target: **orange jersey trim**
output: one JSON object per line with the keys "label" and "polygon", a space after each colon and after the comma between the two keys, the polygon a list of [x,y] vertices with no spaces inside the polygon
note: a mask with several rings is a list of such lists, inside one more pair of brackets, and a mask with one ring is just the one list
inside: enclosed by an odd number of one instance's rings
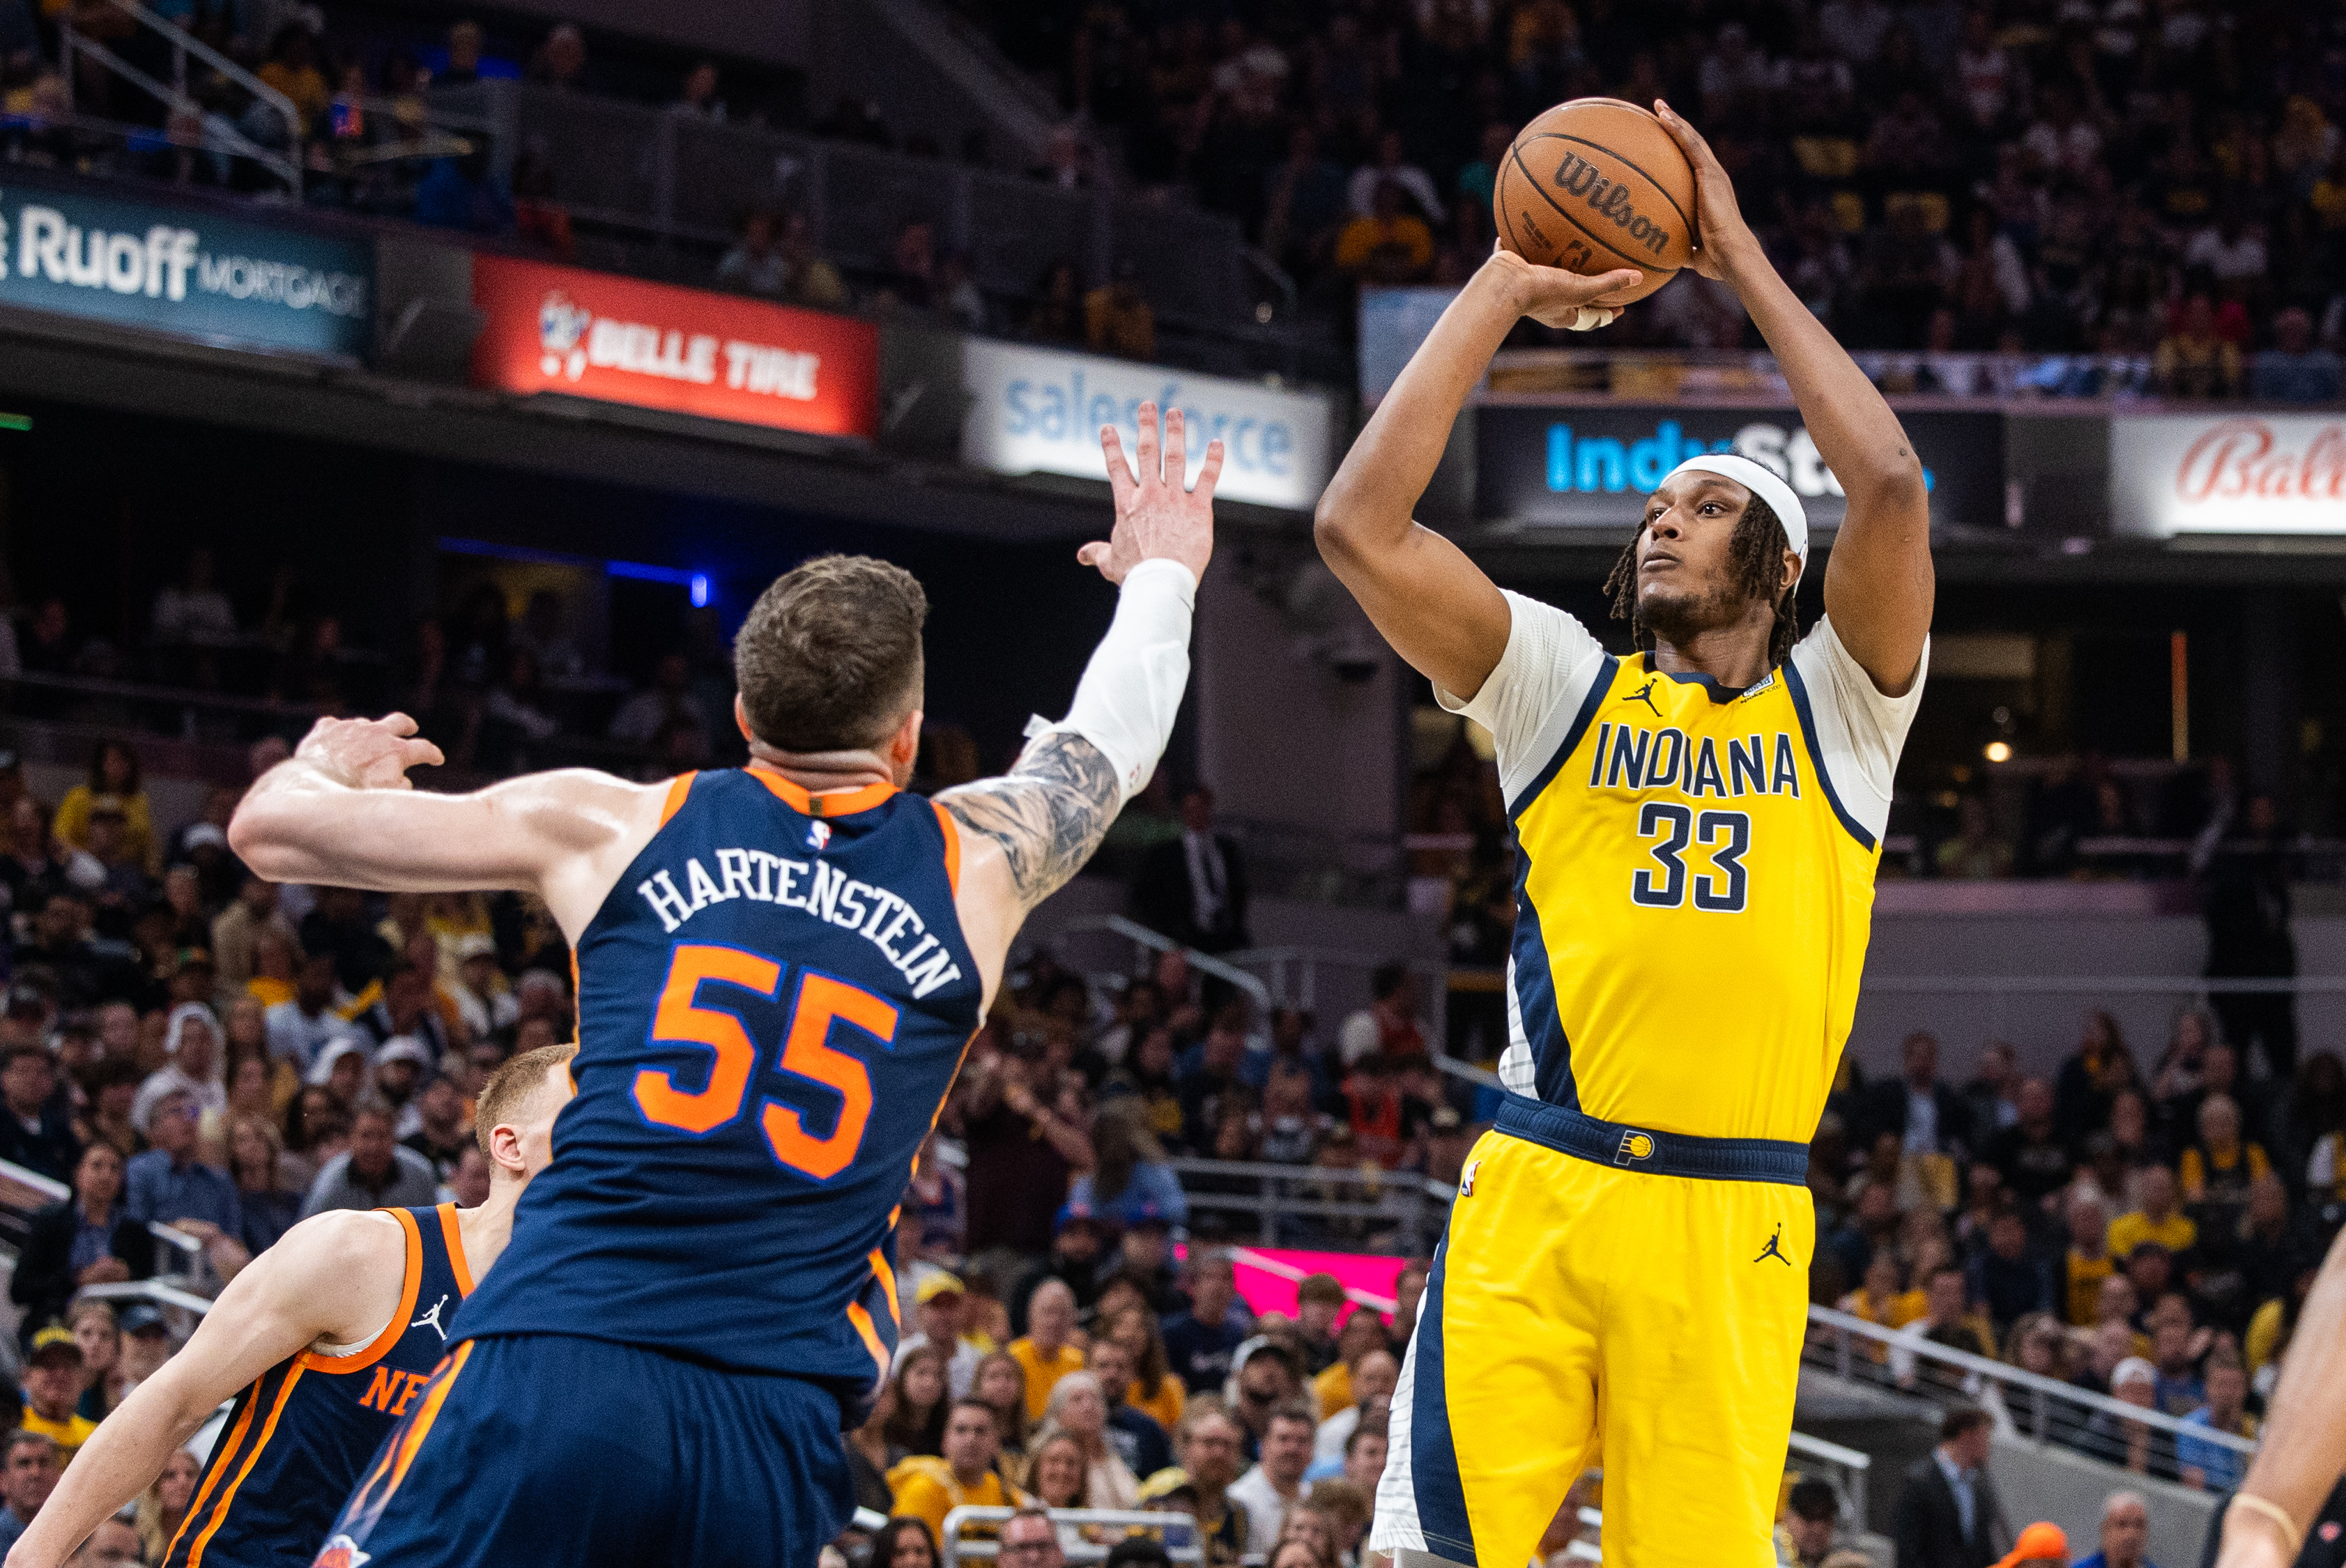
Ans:
{"label": "orange jersey trim", "polygon": [[663,828],[676,816],[685,803],[697,776],[697,772],[687,772],[677,777],[671,781],[662,807],[659,825]]}
{"label": "orange jersey trim", "polygon": [[454,1351],[444,1376],[427,1396],[413,1426],[400,1444],[384,1499],[385,1502],[398,1490],[424,1439],[428,1435],[454,1383],[465,1365],[477,1341],[468,1339]]}
{"label": "orange jersey trim", "polygon": [[167,1549],[164,1561],[168,1561],[188,1532],[200,1516],[214,1487],[230,1468],[228,1461],[235,1454],[250,1430],[259,1402],[258,1399],[247,1404],[232,1430],[225,1438],[221,1464],[209,1469],[201,1488],[194,1497],[179,1528]]}
{"label": "orange jersey trim", "polygon": [[209,1541],[223,1524],[236,1492],[275,1433],[279,1420],[304,1369],[298,1360],[288,1375],[250,1452],[246,1455],[235,1477],[222,1492],[208,1524],[193,1542],[188,1561],[188,1568],[199,1568]]}
{"label": "orange jersey trim", "polygon": [[957,897],[960,869],[961,847],[958,826],[944,803],[933,801],[933,806],[943,831],[944,842],[944,862],[950,891]]}
{"label": "orange jersey trim", "polygon": [[297,1367],[332,1375],[344,1375],[370,1369],[393,1348],[411,1324],[421,1286],[421,1236],[413,1217],[404,1209],[376,1210],[391,1215],[402,1225],[405,1242],[404,1276],[401,1303],[388,1325],[365,1349],[349,1357],[329,1358],[306,1350],[295,1358]]}
{"label": "orange jersey trim", "polygon": [[852,790],[811,793],[774,772],[754,765],[746,771],[779,799],[803,814],[819,818],[837,818],[872,809],[881,804],[897,792],[893,784],[877,783]]}
{"label": "orange jersey trim", "polygon": [[[869,1257],[879,1283],[883,1287],[884,1297],[893,1322],[900,1335],[902,1330],[902,1319],[896,1274],[887,1260],[883,1248],[874,1248]],[[892,1216],[891,1227],[895,1223]]]}
{"label": "orange jersey trim", "polygon": [[890,1359],[885,1348],[877,1333],[875,1325],[869,1312],[860,1301],[852,1301],[847,1307],[847,1315],[874,1361],[879,1375],[884,1378],[889,1370]]}
{"label": "orange jersey trim", "polygon": [[456,1206],[453,1202],[438,1206],[437,1211],[445,1248],[462,1297],[469,1297],[475,1286],[464,1248]]}

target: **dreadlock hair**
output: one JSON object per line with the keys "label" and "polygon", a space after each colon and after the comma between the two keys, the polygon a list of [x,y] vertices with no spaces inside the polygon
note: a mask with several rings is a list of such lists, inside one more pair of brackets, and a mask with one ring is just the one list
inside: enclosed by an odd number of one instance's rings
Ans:
{"label": "dreadlock hair", "polygon": [[[1729,545],[1728,565],[1732,583],[1749,598],[1767,597],[1776,585],[1789,541],[1780,519],[1767,502],[1754,495],[1738,521]],[[1629,621],[1634,645],[1642,651],[1653,648],[1656,636],[1645,622],[1637,602],[1637,544],[1647,531],[1643,522],[1613,566],[1605,583],[1612,618]],[[1788,657],[1799,636],[1795,599],[1796,582],[1786,582],[1774,603],[1774,618],[1768,656],[1768,667],[1772,670]]]}

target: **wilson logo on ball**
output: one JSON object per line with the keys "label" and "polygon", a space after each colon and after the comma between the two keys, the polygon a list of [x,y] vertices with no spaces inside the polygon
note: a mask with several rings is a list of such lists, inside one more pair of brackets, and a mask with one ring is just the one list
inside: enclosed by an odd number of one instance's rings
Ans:
{"label": "wilson logo on ball", "polygon": [[1617,229],[1623,230],[1630,241],[1643,246],[1652,255],[1660,256],[1673,238],[1668,226],[1636,209],[1626,186],[1604,176],[1596,167],[1577,154],[1566,153],[1556,168],[1552,182],[1560,190],[1576,199],[1596,217],[1609,221]]}

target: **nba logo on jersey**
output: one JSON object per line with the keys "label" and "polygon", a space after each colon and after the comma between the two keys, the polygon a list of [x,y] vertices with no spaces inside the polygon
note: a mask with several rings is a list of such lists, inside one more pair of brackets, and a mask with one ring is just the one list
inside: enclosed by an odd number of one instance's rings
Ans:
{"label": "nba logo on jersey", "polygon": [[313,1561],[312,1568],[361,1568],[371,1560],[372,1554],[359,1549],[349,1535],[338,1533],[328,1540]]}
{"label": "nba logo on jersey", "polygon": [[810,822],[807,839],[807,848],[820,854],[828,844],[833,831],[827,822],[818,819]]}
{"label": "nba logo on jersey", "polygon": [[1624,1130],[1613,1162],[1617,1166],[1627,1166],[1634,1160],[1641,1161],[1649,1158],[1654,1151],[1653,1140],[1647,1134],[1632,1130]]}

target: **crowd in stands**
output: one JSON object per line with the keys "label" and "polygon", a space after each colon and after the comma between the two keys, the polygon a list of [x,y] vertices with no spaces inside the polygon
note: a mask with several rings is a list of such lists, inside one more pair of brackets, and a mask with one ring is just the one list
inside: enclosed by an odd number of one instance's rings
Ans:
{"label": "crowd in stands", "polygon": [[[2323,7],[2251,7],[2218,0],[2032,5],[2011,0],[1796,0],[1715,7],[1626,5],[1612,0],[1384,0],[1204,10],[1121,0],[1065,0],[990,13],[1007,46],[1059,78],[1065,101],[1119,140],[1137,182],[1178,188],[1242,219],[1259,244],[1295,274],[1340,294],[1352,283],[1460,282],[1491,248],[1494,175],[1517,129],[1550,105],[1578,97],[1668,100],[1703,126],[1780,269],[1845,342],[1861,347],[2103,351],[2156,357],[2157,389],[2171,396],[2257,395],[2317,401],[2340,395],[2335,346],[2346,326],[2346,95],[2334,15]],[[1730,290],[1688,276],[1587,343],[1755,347],[1759,340]]]}
{"label": "crowd in stands", "polygon": [[[2267,1074],[2256,1077],[2212,1014],[2186,1010],[2155,1055],[2137,1056],[2107,1013],[2088,1013],[2078,1044],[2052,1079],[2018,1074],[2010,1047],[1991,1042],[1964,1081],[1942,1074],[1938,1041],[1923,1033],[1904,1041],[1901,1074],[1865,1083],[1847,1063],[1811,1151],[1810,1185],[1820,1208],[1814,1298],[1895,1334],[1860,1345],[1860,1364],[1901,1387],[1982,1393],[1978,1381],[1931,1360],[1924,1345],[1961,1350],[2234,1436],[2252,1438],[2324,1249],[2346,1217],[2346,1064],[2330,1049],[2294,1061],[2263,1045]],[[2100,1416],[2080,1430],[2073,1415],[1989,1383],[1982,1395],[1999,1424],[2080,1446],[2139,1472],[2218,1492],[2236,1485],[2246,1461],[2233,1448]]]}

